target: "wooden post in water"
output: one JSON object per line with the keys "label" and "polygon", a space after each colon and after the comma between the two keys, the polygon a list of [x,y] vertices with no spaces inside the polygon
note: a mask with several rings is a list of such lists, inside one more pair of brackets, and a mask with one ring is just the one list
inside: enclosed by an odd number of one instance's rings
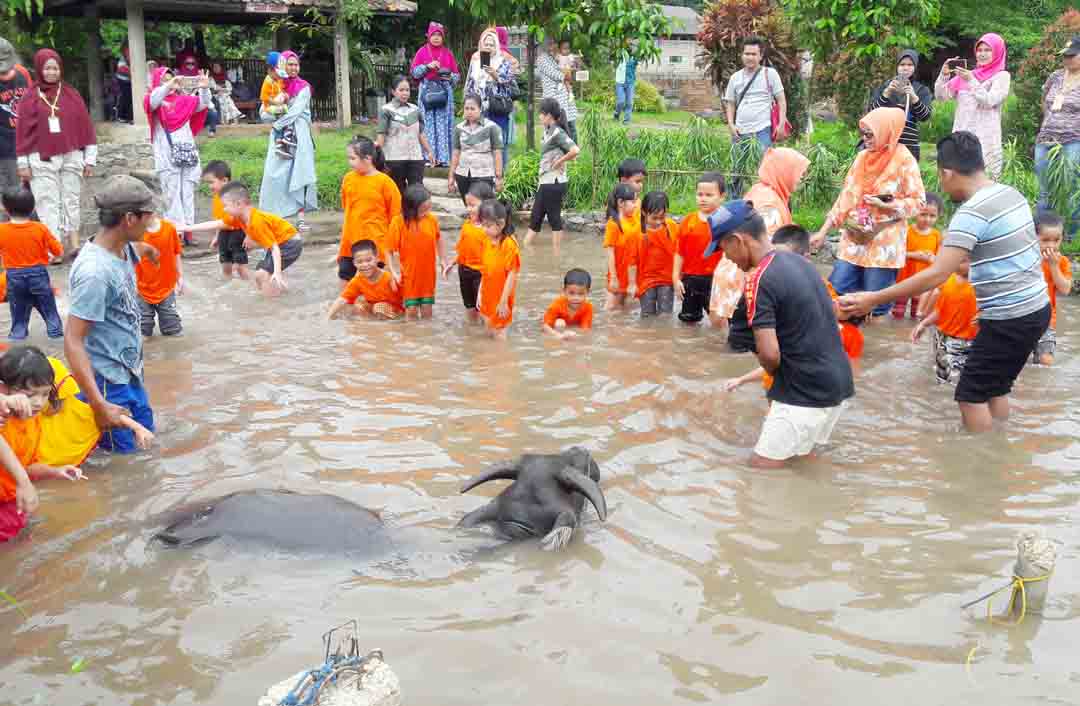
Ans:
{"label": "wooden post in water", "polygon": [[147,89],[147,63],[145,45],[145,24],[143,4],[143,0],[126,0],[126,10],[128,30],[129,64],[132,89],[133,111],[134,125],[148,128],[148,117],[142,107],[142,99]]}
{"label": "wooden post in water", "polygon": [[351,102],[350,69],[350,50],[348,36],[348,28],[339,4],[338,12],[335,17],[334,47],[335,71],[335,91],[337,114],[337,123],[340,128],[348,128],[352,125]]}
{"label": "wooden post in water", "polygon": [[84,16],[86,20],[87,42],[86,54],[88,81],[88,100],[91,119],[96,122],[102,122],[105,118],[103,87],[104,81],[104,73],[101,53],[100,24],[100,19],[96,0],[89,0],[84,9]]}

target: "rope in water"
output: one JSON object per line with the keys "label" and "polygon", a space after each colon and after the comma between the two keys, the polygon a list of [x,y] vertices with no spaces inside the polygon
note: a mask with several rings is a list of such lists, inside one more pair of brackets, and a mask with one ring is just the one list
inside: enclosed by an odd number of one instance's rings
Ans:
{"label": "rope in water", "polygon": [[[966,609],[985,601],[987,602],[987,619],[992,623],[1013,626],[1019,625],[1023,621],[1027,611],[1027,599],[1026,584],[1048,580],[1053,572],[1040,576],[1027,578],[1014,575],[1012,580],[1007,584],[963,605],[961,609]],[[1012,606],[1018,593],[1021,599],[1020,604],[1020,613],[1015,621],[1005,621],[994,618],[992,610],[994,597],[1004,591],[1012,588],[1009,605]]]}
{"label": "rope in water", "polygon": [[358,675],[363,675],[363,667],[371,655],[362,658],[358,656],[347,657],[340,655],[331,655],[321,666],[304,673],[290,692],[279,702],[279,706],[312,706],[318,703],[319,694],[326,684],[335,682],[339,677],[351,672]]}

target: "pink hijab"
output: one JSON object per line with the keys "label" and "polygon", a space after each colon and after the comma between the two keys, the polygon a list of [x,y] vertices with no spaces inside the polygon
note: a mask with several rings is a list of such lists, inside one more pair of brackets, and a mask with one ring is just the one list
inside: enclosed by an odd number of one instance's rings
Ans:
{"label": "pink hijab", "polygon": [[[448,69],[455,74],[461,74],[452,52],[445,45],[445,28],[440,23],[432,21],[429,25],[427,32],[428,42],[417,51],[410,68],[414,70],[419,66],[428,64],[433,61],[437,60],[443,69]],[[444,45],[435,48],[430,42],[430,38],[437,33],[444,37]],[[438,72],[430,69],[424,76],[425,80],[432,81],[438,79]]]}
{"label": "pink hijab", "polygon": [[[980,38],[976,44],[985,44],[991,48],[993,58],[989,64],[974,69],[973,73],[976,80],[980,83],[987,81],[1005,69],[1007,52],[1005,42],[1001,36],[995,33],[987,33]],[[970,89],[969,83],[959,76],[955,76],[948,85],[954,94]]]}
{"label": "pink hijab", "polygon": [[[285,90],[291,100],[297,95],[304,89],[310,86],[309,82],[297,76],[298,77],[285,79]],[[287,62],[288,59],[295,58],[299,64],[299,56],[290,49],[280,53],[280,59]]]}
{"label": "pink hijab", "polygon": [[150,89],[143,99],[143,107],[149,119],[152,140],[156,125],[160,122],[170,134],[189,122],[193,136],[198,134],[204,126],[207,116],[207,108],[199,109],[199,98],[193,95],[178,94],[174,93],[166,96],[157,110],[151,110],[150,93],[161,86],[163,75],[172,71],[166,67],[159,67],[151,73]]}

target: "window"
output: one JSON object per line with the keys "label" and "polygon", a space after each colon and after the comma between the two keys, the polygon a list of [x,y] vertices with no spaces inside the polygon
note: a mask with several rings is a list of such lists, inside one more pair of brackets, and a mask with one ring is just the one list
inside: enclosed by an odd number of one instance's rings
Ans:
{"label": "window", "polygon": [[680,64],[684,62],[684,57],[680,55],[673,55],[669,57],[669,64]]}

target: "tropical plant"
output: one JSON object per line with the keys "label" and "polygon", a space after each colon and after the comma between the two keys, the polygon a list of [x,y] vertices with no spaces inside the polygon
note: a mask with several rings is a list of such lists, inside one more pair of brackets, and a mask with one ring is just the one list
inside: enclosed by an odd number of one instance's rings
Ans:
{"label": "tropical plant", "polygon": [[1042,91],[1044,83],[1053,71],[1061,68],[1060,57],[1057,53],[1072,36],[1080,35],[1080,11],[1071,8],[1046,27],[1041,40],[1030,49],[1012,81],[1011,88],[1017,99],[1017,109],[1010,112],[1005,121],[1005,130],[1007,135],[1018,141],[1023,151],[1030,153],[1042,121]]}
{"label": "tropical plant", "polygon": [[847,51],[856,61],[896,55],[903,48],[927,49],[930,40],[928,31],[937,25],[940,15],[940,0],[909,0],[905,2],[882,2],[878,0],[850,0],[844,3],[833,0],[780,0],[800,39],[800,46],[811,50],[817,63],[825,63],[840,51]]}
{"label": "tropical plant", "polygon": [[833,96],[836,100],[839,116],[846,125],[854,127],[858,121],[867,111],[872,90],[880,83],[883,76],[895,75],[895,60],[893,56],[859,58],[851,48],[838,53],[826,62],[815,62],[813,83],[815,96]]}

